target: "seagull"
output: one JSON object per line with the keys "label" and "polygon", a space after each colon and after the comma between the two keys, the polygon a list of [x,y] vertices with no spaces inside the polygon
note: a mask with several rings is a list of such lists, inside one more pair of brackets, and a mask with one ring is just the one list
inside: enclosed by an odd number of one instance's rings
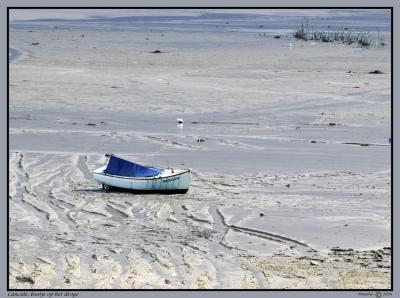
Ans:
{"label": "seagull", "polygon": [[177,121],[179,124],[183,124],[184,123],[183,119],[179,118],[177,118]]}
{"label": "seagull", "polygon": [[292,43],[290,42],[288,46],[291,47],[292,47]]}

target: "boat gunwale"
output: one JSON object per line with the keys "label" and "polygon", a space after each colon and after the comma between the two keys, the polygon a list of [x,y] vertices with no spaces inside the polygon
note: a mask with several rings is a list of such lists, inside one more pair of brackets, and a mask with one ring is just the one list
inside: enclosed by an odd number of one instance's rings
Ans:
{"label": "boat gunwale", "polygon": [[160,177],[162,176],[157,176],[143,177],[135,176],[131,177],[127,176],[121,176],[109,174],[102,172],[101,173],[94,171],[93,174],[101,175],[111,177],[122,179],[139,180],[151,180],[162,179],[166,179],[177,176],[182,175],[187,173],[191,173],[191,170],[189,169],[185,169],[187,170],[182,170],[183,172],[168,176]]}

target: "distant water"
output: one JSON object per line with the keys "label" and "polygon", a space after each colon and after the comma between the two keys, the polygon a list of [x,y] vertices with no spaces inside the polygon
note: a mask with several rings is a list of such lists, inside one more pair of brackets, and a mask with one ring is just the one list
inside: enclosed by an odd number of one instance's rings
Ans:
{"label": "distant water", "polygon": [[13,48],[9,48],[9,60],[10,62],[15,60],[19,58],[21,56],[21,52],[18,50]]}
{"label": "distant water", "polygon": [[118,10],[113,13],[108,10],[106,15],[101,9],[85,16],[84,10],[76,10],[77,15],[66,14],[65,17],[51,10],[45,10],[34,19],[16,20],[11,19],[11,27],[26,28],[45,27],[53,30],[78,27],[95,30],[133,30],[137,31],[148,30],[173,30],[179,30],[205,32],[218,30],[242,33],[269,33],[286,31],[293,32],[302,22],[310,30],[342,30],[346,28],[352,32],[377,33],[384,35],[390,34],[391,26],[391,19],[390,10],[376,9],[350,10],[316,10],[312,9],[294,10],[278,10],[270,9],[254,11],[238,10],[218,10],[205,12],[193,13],[189,14],[184,10],[174,10],[174,14],[165,10],[146,10],[146,15],[141,14],[142,10],[133,9],[129,10]]}

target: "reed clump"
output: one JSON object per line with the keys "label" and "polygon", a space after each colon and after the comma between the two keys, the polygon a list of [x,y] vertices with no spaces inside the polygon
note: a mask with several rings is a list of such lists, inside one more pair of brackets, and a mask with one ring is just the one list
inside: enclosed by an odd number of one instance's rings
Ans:
{"label": "reed clump", "polygon": [[294,33],[294,37],[298,39],[305,40],[306,42],[307,38],[307,35],[304,29],[304,26],[302,21],[300,28],[299,26],[298,30]]}
{"label": "reed clump", "polygon": [[337,42],[349,45],[353,45],[353,44],[357,45],[361,47],[368,47],[372,46],[372,41],[368,33],[354,33],[346,31],[337,32],[325,31],[315,31],[309,39],[312,40],[324,42]]}
{"label": "reed clump", "polygon": [[[312,40],[326,43],[331,42],[335,42],[344,44],[349,45],[355,45],[366,48],[376,45],[382,46],[386,46],[381,37],[380,41],[374,41],[369,33],[355,32],[351,32],[349,28],[345,27],[341,30],[334,31],[329,29],[325,31],[323,30],[314,30],[314,27],[309,28],[307,19],[305,19],[306,25],[302,21],[296,32],[292,35],[297,39],[303,40],[305,41]],[[379,30],[378,35],[379,37]],[[330,26],[327,27],[330,28]]]}

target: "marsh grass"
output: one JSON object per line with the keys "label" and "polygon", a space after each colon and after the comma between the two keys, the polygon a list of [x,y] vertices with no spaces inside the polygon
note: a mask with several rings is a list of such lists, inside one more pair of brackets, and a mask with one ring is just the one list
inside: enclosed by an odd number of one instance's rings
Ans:
{"label": "marsh grass", "polygon": [[[385,46],[386,44],[381,37],[379,39],[379,29],[377,29],[378,35],[378,40],[373,39],[369,33],[353,32],[350,31],[349,28],[345,27],[341,30],[332,31],[332,30],[323,31],[323,30],[318,31],[314,31],[314,27],[310,32],[307,18],[306,21],[306,26],[302,21],[296,32],[292,35],[297,39],[306,41],[311,40],[327,43],[331,42],[335,42],[344,44],[349,45],[354,45],[366,48],[379,45],[380,46]],[[327,27],[330,28],[330,26]]]}
{"label": "marsh grass", "polygon": [[327,31],[317,31],[312,34],[311,38],[306,39],[324,42],[337,42],[349,45],[355,44],[361,47],[369,47],[373,45],[371,37],[368,33],[356,33],[341,31],[342,32],[334,31],[335,32]]}

